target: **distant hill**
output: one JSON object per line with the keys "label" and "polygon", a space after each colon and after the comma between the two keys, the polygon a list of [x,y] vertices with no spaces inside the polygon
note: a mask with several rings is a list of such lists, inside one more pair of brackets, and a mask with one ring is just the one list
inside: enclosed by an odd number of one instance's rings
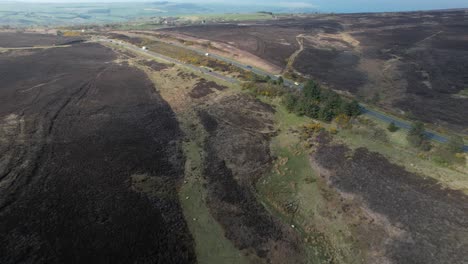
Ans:
{"label": "distant hill", "polygon": [[296,12],[304,12],[313,11],[312,9],[292,7],[288,5],[279,5],[257,4],[253,5],[219,4],[205,4],[163,1],[149,2],[104,2],[92,3],[88,2],[78,3],[29,3],[26,5],[22,3],[9,1],[5,2],[0,2],[0,26],[12,26],[16,27],[70,25],[98,23],[116,23],[151,17],[203,14],[246,13],[253,13],[261,10],[267,12],[283,12],[287,13]]}

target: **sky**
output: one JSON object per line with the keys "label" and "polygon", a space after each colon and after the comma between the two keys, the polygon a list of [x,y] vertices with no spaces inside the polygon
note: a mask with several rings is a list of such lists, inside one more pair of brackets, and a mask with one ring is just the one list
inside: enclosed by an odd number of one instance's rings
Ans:
{"label": "sky", "polygon": [[[188,2],[193,3],[230,4],[235,3],[236,5],[265,6],[271,5],[276,7],[299,8],[313,8],[323,12],[377,12],[400,11],[423,10],[461,8],[468,8],[468,0],[288,0],[238,0],[234,1],[230,0],[168,0],[172,2]],[[59,2],[63,3],[80,2],[133,2],[130,0],[22,0],[30,2]],[[138,0],[137,2],[156,2],[159,0]],[[9,0],[0,0],[1,3]]]}

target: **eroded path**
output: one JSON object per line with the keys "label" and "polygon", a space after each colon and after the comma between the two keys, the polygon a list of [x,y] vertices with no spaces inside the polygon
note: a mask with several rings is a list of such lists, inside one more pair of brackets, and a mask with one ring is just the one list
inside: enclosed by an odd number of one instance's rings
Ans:
{"label": "eroded path", "polygon": [[176,188],[183,176],[183,155],[177,143],[181,136],[178,124],[169,106],[159,95],[144,73],[136,69],[114,63],[115,55],[111,50],[96,44],[78,44],[68,48],[21,52],[10,51],[0,55],[0,192],[0,263],[60,263],[110,262],[181,263],[194,263],[195,259],[191,238],[179,205]]}

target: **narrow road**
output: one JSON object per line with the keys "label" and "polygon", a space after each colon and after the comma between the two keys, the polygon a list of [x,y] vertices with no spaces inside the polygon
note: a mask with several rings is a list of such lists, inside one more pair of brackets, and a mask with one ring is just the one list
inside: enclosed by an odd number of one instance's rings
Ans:
{"label": "narrow road", "polygon": [[144,50],[141,48],[131,44],[124,42],[119,42],[112,40],[103,38],[98,40],[100,42],[109,43],[117,45],[138,53],[158,59],[162,60],[191,69],[191,70],[198,71],[224,81],[231,83],[240,83],[240,81],[234,78],[228,77],[218,73],[212,71],[208,69],[203,67],[199,67],[194,65],[185,63],[170,57],[166,56],[165,55],[148,50]]}
{"label": "narrow road", "polygon": [[[407,130],[411,129],[411,124],[400,120],[390,116],[374,110],[372,110],[361,105],[362,110],[363,114],[365,114],[373,117],[385,122],[389,123],[389,124],[393,122],[397,127]],[[441,143],[447,143],[449,140],[445,137],[432,131],[427,130],[426,129],[425,134],[430,140]],[[466,145],[462,148],[464,152],[468,152],[468,145]]]}
{"label": "narrow road", "polygon": [[[147,54],[159,59],[162,59],[175,64],[181,65],[225,81],[232,83],[239,83],[239,80],[216,73],[204,68],[184,63],[161,54],[147,50],[143,50],[139,47],[123,42],[122,42],[117,44],[119,45],[137,52]],[[393,122],[398,127],[407,130],[411,129],[411,124],[400,120],[387,114],[368,108],[360,103],[363,114],[376,118],[389,124]],[[268,76],[275,81],[279,78],[275,75],[267,72],[261,69],[235,61],[229,58],[214,54],[210,54],[209,56],[216,59],[233,65],[241,69],[252,72],[258,75]],[[426,131],[425,134],[431,140],[440,143],[448,143],[448,138],[436,133],[432,131]],[[183,45],[166,41],[162,42],[193,51],[205,57],[206,51],[204,51]],[[304,88],[303,84],[297,84],[292,80],[284,79],[284,84],[290,87],[296,87],[300,89]],[[99,41],[116,43],[118,42],[107,39],[99,39]],[[463,151],[468,153],[468,145],[464,145]]]}

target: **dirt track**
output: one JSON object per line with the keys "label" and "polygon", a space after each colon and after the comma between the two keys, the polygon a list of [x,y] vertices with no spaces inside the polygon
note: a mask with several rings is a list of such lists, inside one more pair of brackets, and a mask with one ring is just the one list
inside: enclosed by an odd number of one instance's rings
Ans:
{"label": "dirt track", "polygon": [[[179,205],[176,188],[183,176],[183,158],[177,142],[182,136],[170,107],[155,91],[153,85],[141,71],[112,63],[115,55],[112,51],[97,44],[78,44],[68,48],[52,49],[23,53],[8,52],[0,55],[0,128],[0,263],[84,263],[88,262],[110,263],[194,263],[195,259],[191,238]],[[152,191],[150,195],[145,189],[146,183],[151,183]]]}

